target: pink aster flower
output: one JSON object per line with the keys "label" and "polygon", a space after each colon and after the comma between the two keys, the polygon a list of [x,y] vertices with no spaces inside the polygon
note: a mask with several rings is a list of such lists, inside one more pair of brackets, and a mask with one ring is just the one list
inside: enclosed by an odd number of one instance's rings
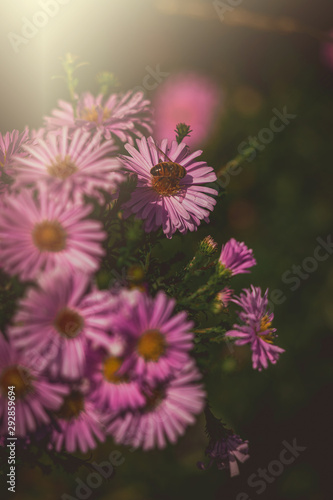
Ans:
{"label": "pink aster flower", "polygon": [[0,166],[9,174],[8,168],[13,167],[13,157],[20,158],[24,157],[26,154],[22,149],[25,144],[29,141],[29,133],[28,129],[24,129],[26,130],[20,134],[18,130],[13,130],[12,132],[8,132],[4,135],[0,134]]}
{"label": "pink aster flower", "polygon": [[80,450],[83,454],[89,450],[94,449],[97,445],[97,441],[103,442],[105,439],[103,417],[89,398],[89,394],[85,394],[85,391],[74,389],[65,398],[62,406],[56,414],[58,429],[54,429],[51,438],[51,442],[57,452],[63,449],[70,453]]}
{"label": "pink aster flower", "polygon": [[195,418],[203,409],[206,395],[202,385],[198,381],[201,377],[192,360],[185,362],[182,369],[172,375],[165,383],[145,387],[146,403],[143,408],[135,411],[129,411],[112,419],[107,429],[117,443],[139,447],[148,450],[156,447],[162,449],[167,445],[167,439],[172,443],[176,442],[179,436],[183,435],[187,426],[195,422]]}
{"label": "pink aster flower", "polygon": [[161,84],[155,94],[153,103],[155,110],[154,118],[156,122],[155,133],[158,140],[166,138],[170,141],[175,138],[175,128],[178,123],[185,123],[191,126],[192,131],[189,137],[186,138],[187,143],[191,146],[198,144],[202,144],[210,135],[216,122],[217,114],[221,106],[221,93],[216,83],[211,79],[205,76],[194,73],[181,73],[174,76],[170,76],[165,82]]}
{"label": "pink aster flower", "polygon": [[35,144],[24,148],[30,156],[17,158],[16,184],[20,186],[29,185],[35,183],[46,183],[51,193],[57,194],[62,193],[79,200],[83,194],[96,197],[103,202],[100,192],[102,190],[113,193],[123,179],[123,175],[119,171],[120,164],[116,158],[106,156],[115,153],[116,149],[112,141],[101,142],[101,135],[98,133],[91,137],[90,133],[80,129],[76,130],[70,138],[67,127],[63,127],[58,134],[49,133],[45,139],[35,139]]}
{"label": "pink aster flower", "polygon": [[0,332],[0,434],[7,434],[8,426],[7,418],[10,406],[11,392],[8,397],[8,390],[14,385],[15,403],[15,434],[18,436],[24,436],[29,432],[34,432],[40,425],[49,423],[50,419],[48,413],[49,410],[58,410],[62,403],[64,395],[68,392],[67,388],[57,383],[51,383],[46,377],[41,375],[32,364],[28,356],[18,353],[13,346],[8,343]]}
{"label": "pink aster flower", "polygon": [[226,287],[218,293],[217,297],[219,301],[220,301],[223,308],[226,308],[231,300],[234,292],[235,291],[227,287]]}
{"label": "pink aster flower", "polygon": [[104,352],[99,352],[94,355],[90,364],[89,375],[92,385],[91,399],[100,410],[104,412],[116,411],[118,412],[131,409],[134,410],[145,405],[146,400],[143,394],[138,380],[135,380],[130,372],[120,374],[120,369],[123,363],[124,355],[114,355],[109,353],[104,350]]}
{"label": "pink aster flower", "polygon": [[9,328],[9,334],[15,347],[28,353],[40,361],[45,360],[44,366],[53,377],[61,376],[70,379],[77,379],[83,375],[86,364],[86,354],[91,342],[96,346],[108,345],[108,338],[106,334],[109,323],[109,313],[111,298],[109,292],[96,290],[90,286],[90,276],[77,271],[68,273],[62,269],[57,269],[53,272],[42,276],[38,282],[39,288],[30,288],[25,297],[19,302],[18,311],[14,318],[14,326]]}
{"label": "pink aster flower", "polygon": [[[111,294],[113,299],[113,304],[111,313],[113,318],[116,314],[119,317],[125,317],[130,318],[132,313],[133,308],[135,307],[141,295],[140,291],[136,289],[131,289],[125,288],[124,284],[119,282],[115,281],[110,289]],[[113,335],[112,342],[116,344],[120,342],[120,338]],[[110,343],[109,350],[112,348]],[[114,342],[116,338],[118,341]],[[113,351],[112,354],[116,354]]]}
{"label": "pink aster flower", "polygon": [[37,201],[34,197],[33,193],[24,189],[17,197],[11,196],[6,199],[6,205],[0,214],[0,259],[3,269],[11,275],[19,274],[22,280],[35,279],[43,271],[49,271],[58,266],[68,269],[78,268],[88,273],[95,271],[99,264],[99,259],[104,252],[100,243],[106,237],[102,229],[102,224],[98,221],[85,219],[92,209],[90,205],[73,204],[64,197],[51,197],[47,191],[41,189]]}
{"label": "pink aster flower", "polygon": [[124,206],[124,216],[128,217],[132,213],[136,214],[136,218],[143,219],[146,232],[155,231],[161,226],[168,239],[178,230],[182,233],[196,230],[201,221],[209,222],[209,214],[214,208],[216,201],[211,195],[217,195],[217,190],[202,185],[216,181],[216,176],[212,168],[203,161],[194,161],[197,157],[201,155],[202,151],[195,151],[190,155],[187,146],[182,142],[179,146],[175,140],[168,147],[168,140],[163,140],[159,148],[151,137],[148,139],[144,138],[137,142],[139,152],[131,145],[124,146],[131,156],[121,156],[121,159],[128,170],[135,173],[138,179],[136,188],[132,194],[130,199]]}
{"label": "pink aster flower", "polygon": [[248,441],[244,441],[237,435],[235,435],[231,429],[227,429],[224,423],[222,423],[220,419],[216,418],[211,411],[209,406],[207,405],[205,409],[206,425],[206,431],[210,438],[208,446],[206,449],[205,453],[209,458],[210,460],[207,466],[202,462],[198,462],[197,465],[199,469],[204,470],[211,467],[215,462],[219,470],[225,469],[229,469],[231,477],[235,476],[239,474],[239,469],[237,461],[243,463],[249,458],[248,449]]}
{"label": "pink aster flower", "polygon": [[46,129],[43,127],[41,127],[37,129],[32,129],[30,130],[30,134],[31,142],[35,144],[36,143],[37,143],[39,139],[44,139],[47,134]]}
{"label": "pink aster flower", "polygon": [[210,256],[214,254],[217,251],[218,245],[210,235],[208,235],[200,242],[199,249],[202,254],[206,256]]}
{"label": "pink aster flower", "polygon": [[250,272],[248,269],[256,264],[256,260],[253,256],[253,251],[246,246],[243,242],[239,243],[233,237],[224,245],[222,245],[221,256],[220,254],[219,262],[228,269],[230,270],[232,275],[241,274]]}
{"label": "pink aster flower", "polygon": [[113,136],[118,138],[123,142],[133,142],[133,137],[142,137],[143,133],[152,133],[150,102],[145,99],[142,92],[134,93],[130,91],[123,95],[117,94],[112,94],[105,100],[102,94],[95,97],[89,92],[82,94],[78,102],[76,112],[76,118],[74,117],[73,108],[70,103],[60,100],[58,103],[60,109],[53,110],[52,116],[44,118],[48,129],[53,130],[63,126],[68,126],[71,131],[78,127],[83,127],[90,131],[100,131],[107,140]]}
{"label": "pink aster flower", "polygon": [[163,292],[159,292],[154,299],[142,293],[128,316],[116,316],[113,320],[114,328],[117,333],[128,339],[130,347],[120,370],[121,374],[125,373],[131,368],[136,375],[149,381],[154,380],[164,380],[175,371],[180,370],[184,363],[188,358],[188,353],[193,346],[193,334],[191,330],[194,324],[187,320],[187,314],[183,311],[173,316],[173,311],[176,303],[174,299],[169,299]]}
{"label": "pink aster flower", "polygon": [[[211,439],[205,453],[211,459],[207,467],[211,467],[215,462],[219,470],[228,469],[230,470],[230,476],[233,477],[239,475],[239,467],[237,462],[243,463],[250,458],[248,451],[248,441],[244,441],[237,435],[230,431],[226,431],[225,436],[218,440]],[[208,468],[201,462],[197,465],[202,469]]]}
{"label": "pink aster flower", "polygon": [[264,368],[268,368],[268,361],[275,364],[284,349],[274,345],[273,343],[276,337],[276,329],[271,327],[274,315],[268,311],[268,289],[262,298],[260,287],[251,286],[251,290],[244,288],[244,293],[231,300],[243,308],[243,312],[238,312],[238,316],[244,325],[234,324],[232,329],[226,333],[226,337],[237,338],[235,345],[241,345],[250,344],[252,351],[252,358],[253,368],[260,371]]}

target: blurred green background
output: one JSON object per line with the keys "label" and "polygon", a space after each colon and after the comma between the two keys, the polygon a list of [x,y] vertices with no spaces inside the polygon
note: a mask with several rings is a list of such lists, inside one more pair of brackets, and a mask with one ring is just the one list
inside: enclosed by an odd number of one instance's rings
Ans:
{"label": "blurred green background", "polygon": [[[330,401],[332,392],[332,365],[329,353],[332,345],[333,309],[332,302],[333,280],[332,255],[293,290],[282,275],[313,255],[319,236],[326,240],[333,230],[332,163],[333,153],[332,126],[333,106],[332,101],[333,69],[324,65],[321,53],[322,42],[305,34],[287,34],[222,23],[214,10],[213,2],[194,2],[116,1],[73,0],[61,7],[57,15],[15,54],[8,39],[8,31],[20,33],[23,16],[29,18],[40,8],[38,2],[17,2],[2,6],[1,29],[1,55],[2,65],[0,111],[1,133],[28,125],[32,128],[41,127],[43,114],[49,114],[59,97],[67,99],[66,89],[60,80],[51,80],[60,70],[59,57],[69,51],[90,62],[90,67],[80,70],[80,90],[97,90],[94,74],[103,70],[115,72],[124,89],[142,85],[146,66],[157,67],[171,75],[184,70],[198,71],[216,80],[224,96],[220,119],[209,141],[203,145],[205,159],[218,170],[236,156],[239,144],[268,125],[275,107],[281,111],[284,106],[297,117],[260,152],[253,161],[244,163],[240,174],[232,176],[225,195],[212,215],[210,226],[202,225],[198,234],[174,238],[170,244],[170,253],[181,247],[190,256],[198,240],[211,233],[220,245],[232,236],[253,248],[258,264],[249,276],[239,276],[232,282],[237,292],[252,283],[263,288],[280,289],[285,297],[283,304],[274,306],[275,325],[279,334],[278,344],[286,349],[278,364],[261,373],[252,371],[248,349],[226,350],[221,357],[221,369],[213,369],[207,384],[213,411],[250,443],[251,460],[240,466],[241,476],[231,479],[226,471],[198,471],[195,465],[203,456],[205,446],[204,419],[200,419],[175,446],[160,452],[141,453],[122,449],[125,460],[114,478],[103,483],[89,498],[121,500],[235,499],[244,491],[251,499],[322,500],[331,498],[330,465],[331,446],[328,441],[331,431]],[[305,0],[246,0],[239,7],[273,17],[288,16],[317,30],[330,31],[333,11],[331,0],[310,3]],[[75,477],[57,471],[51,476],[44,476],[27,465],[18,477],[16,498],[54,500],[66,493],[75,497]],[[259,496],[247,483],[249,476],[278,458],[285,441],[294,441],[307,449]],[[110,443],[93,455],[97,462],[106,459],[110,451]],[[188,6],[187,14],[177,14],[177,4]],[[83,469],[80,476],[84,481],[88,473]]]}

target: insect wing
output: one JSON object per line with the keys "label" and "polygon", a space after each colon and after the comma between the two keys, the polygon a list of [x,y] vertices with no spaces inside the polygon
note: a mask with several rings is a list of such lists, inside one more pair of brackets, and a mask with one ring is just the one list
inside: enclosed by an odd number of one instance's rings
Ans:
{"label": "insect wing", "polygon": [[[162,151],[156,143],[155,146],[158,150],[159,152],[163,154],[168,161],[172,163],[172,161],[165,152]],[[161,158],[160,163],[164,161]]]}

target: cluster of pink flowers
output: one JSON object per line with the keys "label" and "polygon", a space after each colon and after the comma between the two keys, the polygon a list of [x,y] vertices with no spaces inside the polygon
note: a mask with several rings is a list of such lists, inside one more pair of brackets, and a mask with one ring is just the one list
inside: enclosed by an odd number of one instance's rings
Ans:
{"label": "cluster of pink flowers", "polygon": [[[153,299],[138,291],[99,291],[91,284],[88,276],[77,271],[68,276],[58,268],[50,274],[43,276],[21,301],[12,325],[8,330],[9,342],[0,336],[0,413],[1,421],[0,434],[5,434],[7,427],[6,409],[8,386],[14,386],[17,401],[16,431],[18,436],[25,437],[44,425],[49,427],[51,444],[58,452],[63,448],[69,452],[78,450],[85,452],[110,435],[118,442],[144,448],[165,447],[168,441],[175,442],[203,409],[206,394],[200,381],[201,377],[190,355],[193,337],[191,330],[193,324],[187,320],[186,313],[172,314],[176,302],[161,292]],[[53,415],[53,426],[49,416],[50,410]]]}
{"label": "cluster of pink flowers", "polygon": [[[276,336],[276,329],[271,327],[274,316],[268,309],[268,289],[262,297],[261,287],[255,287],[251,284],[251,290],[244,288],[244,293],[238,297],[233,295],[233,291],[227,288],[223,289],[217,296],[225,308],[231,301],[242,307],[244,311],[237,314],[244,325],[235,324],[232,330],[226,331],[226,338],[237,338],[235,345],[240,345],[251,344],[253,368],[260,371],[264,368],[268,368],[268,361],[275,364],[284,349],[274,345],[273,343]],[[239,243],[232,237],[222,248],[219,260],[220,264],[230,272],[231,276],[239,274],[250,273],[249,269],[257,264],[252,252],[243,242]]]}
{"label": "cluster of pink flowers", "polygon": [[245,288],[243,294],[231,300],[243,308],[243,311],[238,313],[239,318],[245,324],[241,325],[235,324],[233,330],[227,331],[226,336],[232,338],[237,338],[236,345],[251,344],[253,368],[260,371],[264,368],[268,368],[268,362],[275,364],[278,359],[280,354],[285,350],[273,344],[276,337],[276,329],[271,327],[274,316],[268,309],[268,289],[262,297],[261,289],[252,285],[250,290]]}
{"label": "cluster of pink flowers", "polygon": [[[113,289],[101,291],[95,285],[93,275],[98,269],[105,252],[103,245],[107,236],[102,223],[93,216],[94,200],[100,205],[105,204],[105,196],[116,201],[121,185],[130,171],[138,176],[137,188],[124,208],[126,216],[132,213],[144,219],[147,232],[161,228],[169,238],[178,230],[182,233],[195,230],[202,220],[208,221],[209,211],[214,210],[216,190],[200,185],[216,180],[213,168],[194,160],[201,152],[190,153],[186,145],[162,141],[159,147],[152,138],[141,138],[143,132],[151,132],[151,114],[149,103],[141,93],[129,93],[122,96],[114,94],[107,99],[86,93],[79,100],[75,112],[70,104],[62,101],[38,132],[8,133],[0,138],[1,164],[0,260],[2,271],[29,284],[26,293],[17,305],[17,311],[4,336],[0,332],[0,434],[5,436],[7,428],[6,408],[8,387],[14,385],[16,394],[16,434],[26,439],[44,425],[50,437],[50,446],[60,450],[85,452],[110,435],[118,442],[147,449],[166,446],[168,440],[174,443],[203,409],[206,395],[200,380],[201,376],[190,354],[193,344],[192,323],[185,312],[174,314],[175,302],[160,291],[154,299],[144,292]],[[155,180],[150,170],[162,162],[171,162],[184,170],[185,175],[168,183]],[[122,141],[125,146],[131,157],[118,156]],[[140,138],[137,143],[139,152],[133,146],[134,138]]]}
{"label": "cluster of pink flowers", "polygon": [[[216,203],[215,197],[218,193],[211,184],[217,180],[214,169],[200,158],[202,151],[191,151],[182,138],[157,140],[143,135],[152,133],[150,104],[141,93],[128,92],[124,95],[112,94],[108,99],[86,93],[79,97],[76,108],[63,100],[45,121],[45,127],[35,132],[12,132],[0,137],[0,272],[24,282],[25,294],[18,302],[11,322],[0,335],[0,444],[6,434],[8,426],[7,413],[8,387],[14,387],[16,400],[16,435],[27,442],[41,430],[49,437],[48,447],[56,451],[87,452],[110,435],[118,443],[145,449],[164,448],[168,442],[175,443],[206,405],[206,395],[199,371],[191,354],[194,344],[194,324],[173,298],[160,291],[153,297],[145,290],[114,287],[102,291],[98,288],[94,277],[106,253],[109,226],[105,227],[95,214],[113,206],[120,202],[119,193],[129,178],[136,177],[136,186],[120,207],[124,220],[132,215],[143,221],[143,228],[147,233],[161,229],[167,238],[197,230],[202,221],[207,223]],[[274,315],[267,310],[267,291],[262,298],[260,288],[253,288],[236,298],[226,285],[216,297],[224,309],[232,300],[245,310],[238,315],[243,325],[235,325],[225,336],[237,338],[236,344],[250,343],[253,353],[253,367],[260,370],[275,362],[283,349],[273,345],[276,330],[270,326]],[[218,439],[211,438],[206,454],[222,468],[230,468],[232,476],[238,473],[237,461],[248,459],[247,443],[231,433],[217,434]],[[252,251],[244,244],[232,239],[223,246],[217,264],[217,277],[247,273],[256,263]],[[208,236],[203,246],[207,256],[211,256],[218,245]]]}

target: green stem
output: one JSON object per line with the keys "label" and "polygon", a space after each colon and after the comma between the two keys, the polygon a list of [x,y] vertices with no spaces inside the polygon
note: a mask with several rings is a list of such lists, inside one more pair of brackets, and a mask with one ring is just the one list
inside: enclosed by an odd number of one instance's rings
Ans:
{"label": "green stem", "polygon": [[238,167],[252,155],[254,150],[254,147],[248,147],[243,153],[238,155],[233,159],[229,161],[226,165],[219,170],[216,174],[218,178],[221,176],[230,169],[233,168]]}
{"label": "green stem", "polygon": [[148,273],[149,265],[150,264],[151,250],[149,250],[146,256],[145,261],[144,270],[145,276]]}

